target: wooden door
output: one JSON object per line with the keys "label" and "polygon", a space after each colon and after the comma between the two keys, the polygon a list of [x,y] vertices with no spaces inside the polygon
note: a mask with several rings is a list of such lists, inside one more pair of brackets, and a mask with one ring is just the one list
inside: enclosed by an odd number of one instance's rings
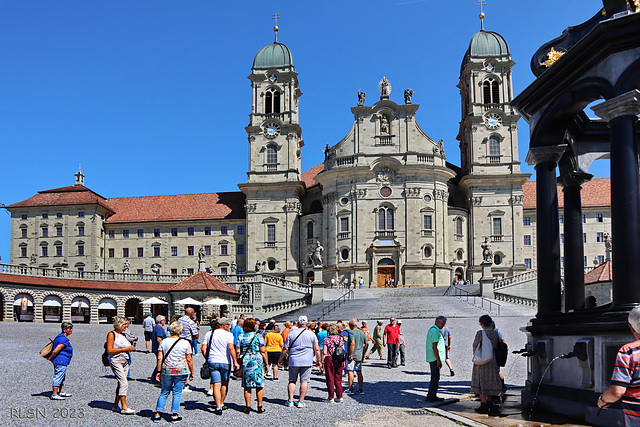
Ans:
{"label": "wooden door", "polygon": [[395,279],[395,266],[378,266],[378,273],[377,275],[378,279],[377,284],[378,282],[378,287],[385,287],[385,282],[386,284],[387,279]]}

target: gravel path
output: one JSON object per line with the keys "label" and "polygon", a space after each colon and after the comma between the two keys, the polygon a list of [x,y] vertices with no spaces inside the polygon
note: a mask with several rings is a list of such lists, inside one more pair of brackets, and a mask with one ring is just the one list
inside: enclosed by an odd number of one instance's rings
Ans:
{"label": "gravel path", "polygon": [[[109,325],[76,325],[70,339],[74,348],[74,356],[68,371],[65,390],[74,396],[64,401],[50,401],[52,365],[37,354],[49,337],[53,338],[59,331],[59,324],[0,323],[0,367],[7,392],[2,395],[6,414],[2,425],[12,426],[89,425],[153,425],[150,420],[160,389],[148,384],[147,378],[153,368],[154,358],[151,354],[137,353],[133,355],[131,381],[129,387],[128,404],[138,412],[130,417],[111,412],[116,383],[110,370],[102,367],[100,357]],[[239,381],[231,381],[227,403],[230,408],[220,418],[211,412],[211,399],[203,394],[208,384],[197,377],[193,384],[201,391],[183,395],[181,414],[189,425],[206,425],[215,422],[236,423],[243,426],[271,425],[276,426],[310,425],[317,426],[346,426],[379,423],[386,425],[411,425],[456,426],[455,422],[432,415],[410,415],[406,412],[426,407],[425,397],[428,385],[428,366],[425,361],[425,336],[434,319],[411,320],[403,319],[404,333],[407,344],[407,366],[389,370],[382,361],[370,361],[365,364],[364,373],[366,394],[362,396],[345,396],[345,403],[332,405],[323,402],[326,392],[323,376],[313,375],[307,400],[307,408],[285,408],[287,372],[281,372],[279,381],[265,381],[265,414],[241,414],[244,405]],[[452,361],[456,375],[450,378],[445,367],[439,394],[445,398],[468,394],[471,371],[471,343],[478,327],[477,318],[454,318],[448,322],[453,335]],[[496,318],[497,325],[505,334],[511,350],[520,349],[527,339],[519,328],[526,325],[529,317]],[[511,355],[504,372],[508,385],[522,386],[526,377],[526,362],[523,358]],[[134,324],[132,332],[142,337],[142,327]],[[194,360],[198,371],[204,358],[199,354]]]}

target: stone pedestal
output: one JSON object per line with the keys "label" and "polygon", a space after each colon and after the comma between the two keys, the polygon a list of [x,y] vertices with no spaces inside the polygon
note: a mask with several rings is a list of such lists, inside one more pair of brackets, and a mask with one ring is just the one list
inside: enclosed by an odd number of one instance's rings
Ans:
{"label": "stone pedestal", "polygon": [[204,260],[199,260],[198,267],[198,272],[206,272],[206,264]]}
{"label": "stone pedestal", "polygon": [[480,285],[481,296],[488,298],[494,298],[493,287],[494,279],[491,270],[492,262],[481,262],[482,270],[482,275],[479,281]]}
{"label": "stone pedestal", "polygon": [[314,267],[314,274],[315,280],[311,283],[312,289],[312,299],[311,303],[314,304],[320,303],[324,301],[324,292],[325,284],[322,278],[322,267]]}

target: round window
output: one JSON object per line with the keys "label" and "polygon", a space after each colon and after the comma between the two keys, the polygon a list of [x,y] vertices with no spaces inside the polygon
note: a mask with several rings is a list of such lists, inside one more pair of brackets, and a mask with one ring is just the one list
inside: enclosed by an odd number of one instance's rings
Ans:
{"label": "round window", "polygon": [[427,245],[424,249],[424,254],[425,258],[430,258],[432,255],[432,248],[428,246]]}
{"label": "round window", "polygon": [[348,260],[349,256],[349,250],[347,249],[343,249],[341,252],[341,256],[342,260]]}
{"label": "round window", "polygon": [[348,197],[343,197],[340,201],[340,202],[343,206],[348,204],[349,200]]}
{"label": "round window", "polygon": [[432,199],[430,195],[429,194],[425,194],[427,195],[424,195],[423,199],[425,203],[427,203],[431,202]]}
{"label": "round window", "polygon": [[495,254],[497,255],[494,255],[494,264],[498,265],[501,264],[502,260],[502,258],[499,254]]}
{"label": "round window", "polygon": [[388,197],[390,196],[392,192],[391,188],[385,186],[380,189],[380,192],[379,192],[382,197]]}
{"label": "round window", "polygon": [[269,270],[274,271],[276,267],[276,263],[275,260],[269,260],[268,262],[268,266]]}

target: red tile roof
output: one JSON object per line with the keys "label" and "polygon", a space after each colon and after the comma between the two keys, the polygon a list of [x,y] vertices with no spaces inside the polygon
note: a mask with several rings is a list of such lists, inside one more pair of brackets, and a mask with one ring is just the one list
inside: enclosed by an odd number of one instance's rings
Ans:
{"label": "red tile roof", "polygon": [[321,172],[324,170],[324,165],[325,164],[321,163],[302,173],[301,178],[304,183],[308,189],[315,186],[320,184],[313,179]]}
{"label": "red tile roof", "polygon": [[607,261],[585,274],[584,279],[585,285],[598,283],[605,282],[612,282],[612,275],[613,277],[612,268],[612,261]]}
{"label": "red tile roof", "polygon": [[94,204],[98,204],[110,210],[109,206],[105,198],[82,185],[71,186],[48,190],[40,191],[35,195],[23,201],[12,204],[8,208],[26,207],[49,206],[77,205]]}
{"label": "red tile roof", "polygon": [[28,276],[9,274],[0,274],[0,283],[14,284],[43,287],[55,289],[57,288],[113,291],[154,292],[168,292],[174,284],[159,283],[153,282],[129,282],[107,281],[72,279],[32,276]]}
{"label": "red tile roof", "polygon": [[175,285],[170,289],[173,291],[216,291],[234,294],[240,293],[215,277],[205,272],[199,272]]}
{"label": "red tile roof", "polygon": [[[596,178],[582,185],[581,198],[583,207],[590,207],[611,206],[610,182],[610,178]],[[536,209],[536,181],[528,181],[523,186],[524,201],[523,206],[524,209]],[[564,195],[562,191],[562,187],[558,186],[558,199],[559,207],[563,207]]]}
{"label": "red tile roof", "polygon": [[179,220],[224,219],[245,219],[245,195],[240,192],[222,193],[186,194],[180,195],[129,197],[108,199],[108,204],[115,213],[106,220],[107,223],[122,223],[168,221]]}

